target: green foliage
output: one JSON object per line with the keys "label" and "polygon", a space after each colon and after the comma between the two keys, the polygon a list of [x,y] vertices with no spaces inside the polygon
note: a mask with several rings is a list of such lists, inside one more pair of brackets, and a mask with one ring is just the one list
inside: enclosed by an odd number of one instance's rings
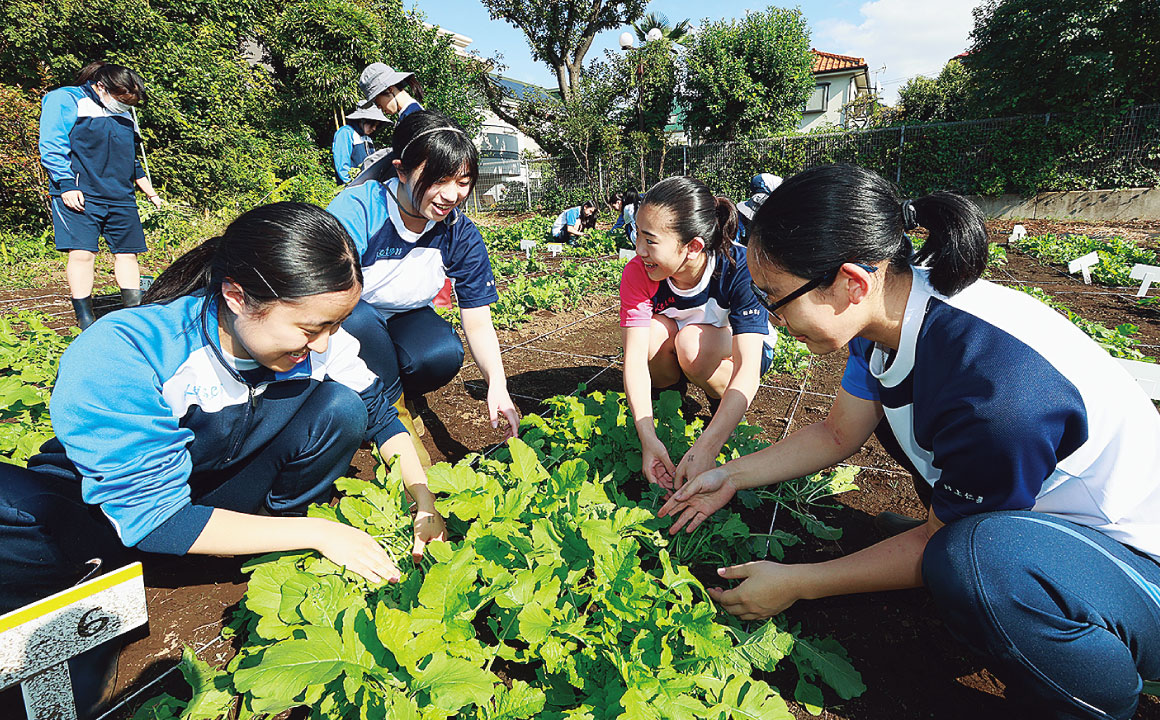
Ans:
{"label": "green foliage", "polygon": [[810,354],[806,345],[792,337],[783,327],[776,327],[777,336],[774,348],[774,357],[767,374],[789,375],[795,377],[804,377],[810,363]]}
{"label": "green foliage", "polygon": [[960,60],[951,59],[935,79],[919,75],[909,80],[899,89],[898,102],[900,114],[897,120],[904,122],[944,122],[968,119],[974,117],[969,106],[973,90],[969,75]]}
{"label": "green foliage", "polygon": [[524,33],[534,60],[545,64],[555,72],[562,99],[570,101],[579,84],[585,56],[595,36],[602,31],[617,29],[640,18],[648,0],[615,0],[611,1],[571,0],[547,3],[530,0],[482,0],[492,20],[504,20]]}
{"label": "green foliage", "polygon": [[14,230],[36,230],[48,221],[47,198],[47,179],[39,163],[38,132],[39,104],[34,94],[19,87],[0,84],[0,225],[6,234]]}
{"label": "green foliage", "polygon": [[750,12],[744,18],[716,21],[704,20],[695,34],[685,43],[687,51],[683,69],[679,100],[686,113],[687,125],[694,139],[699,142],[730,141],[745,137],[766,136],[795,128],[800,118],[801,110],[814,85],[808,26],[800,10],[771,7],[766,10]]}
{"label": "green foliage", "polygon": [[1106,239],[1077,235],[1062,236],[1050,233],[1040,236],[1027,236],[1012,243],[1016,248],[1040,260],[1056,264],[1065,265],[1071,261],[1095,251],[1100,262],[1091,268],[1091,279],[1100,284],[1114,286],[1127,286],[1133,283],[1129,276],[1132,266],[1138,263],[1153,265],[1157,262],[1156,253],[1148,248],[1141,248],[1132,242],[1120,237]]}
{"label": "green foliage", "polygon": [[980,107],[986,107],[992,115],[1056,112],[1101,113],[1135,103],[1160,103],[1160,4],[1152,0],[989,0],[976,10],[970,53],[963,61],[978,86]]}
{"label": "green foliage", "polygon": [[427,92],[426,106],[446,111],[473,132],[479,127],[476,89],[484,67],[456,56],[447,38],[424,26],[420,15],[406,11],[398,0],[300,0],[284,5],[256,0],[238,3],[219,0],[95,0],[91,2],[14,0],[0,7],[0,81],[16,87],[0,89],[0,144],[13,150],[0,155],[0,191],[6,218],[10,208],[16,220],[7,225],[31,225],[34,232],[47,225],[48,215],[34,206],[45,185],[34,159],[36,96],[47,88],[72,83],[76,72],[91,60],[101,59],[133,67],[144,77],[149,98],[138,110],[153,180],[166,198],[209,210],[246,208],[276,198],[322,201],[331,189],[329,147],[336,112],[349,109],[357,99],[356,80],[365,63],[383,60],[416,73]]}
{"label": "green foliage", "polygon": [[[622,463],[617,457],[595,467],[576,455],[547,458],[521,440],[511,440],[500,459],[438,464],[427,475],[454,541],[432,544],[420,566],[401,565],[405,575],[397,585],[372,585],[312,553],[279,553],[246,563],[252,579],[228,633],[240,639],[240,649],[223,674],[194,667],[186,676],[206,707],[221,707],[223,687],[241,696],[241,713],[274,713],[305,704],[312,718],[587,718],[591,720],[755,717],[792,718],[779,692],[752,674],[771,671],[787,658],[799,671],[796,695],[821,701],[823,683],[846,699],[866,689],[841,648],[831,640],[807,637],[776,619],[749,633],[730,617],[721,622],[701,582],[669,551],[663,525],[646,506],[626,499],[603,471]],[[343,496],[336,506],[313,506],[310,515],[352,525],[375,536],[392,555],[405,556],[412,529],[399,474],[380,467],[374,482],[345,478],[336,483]],[[174,717],[182,702],[165,697],[151,701],[137,719]],[[598,429],[607,418],[583,417],[581,426]],[[492,673],[502,667],[506,683]]]}
{"label": "green foliage", "polygon": [[1095,341],[1114,357],[1152,363],[1157,362],[1154,358],[1144,355],[1140,350],[1136,349],[1137,341],[1131,337],[1138,332],[1138,326],[1128,323],[1119,324],[1114,330],[1100,324],[1084,319],[1056,300],[1041,288],[1029,286],[1018,286],[1017,289],[1037,299],[1067,316],[1069,320]]}
{"label": "green foliage", "polygon": [[41,444],[53,435],[48,413],[50,393],[55,380],[59,358],[78,331],[72,328],[65,336],[46,326],[44,316],[35,312],[21,311],[13,315],[0,316],[0,461],[23,465],[31,455],[37,452]]}
{"label": "green foliage", "polygon": [[491,307],[493,324],[497,327],[514,327],[527,321],[530,313],[540,310],[559,311],[574,307],[587,298],[596,295],[609,295],[615,293],[621,276],[622,264],[616,260],[584,262],[564,260],[552,273],[530,277],[523,275],[514,276],[499,293],[499,300]]}

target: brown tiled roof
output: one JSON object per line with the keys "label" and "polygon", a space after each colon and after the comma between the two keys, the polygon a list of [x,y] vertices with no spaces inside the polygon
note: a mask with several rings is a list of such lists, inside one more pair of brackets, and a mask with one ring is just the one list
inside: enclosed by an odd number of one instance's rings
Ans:
{"label": "brown tiled roof", "polygon": [[864,58],[841,55],[819,51],[811,48],[814,58],[813,73],[818,74],[841,71],[869,69]]}

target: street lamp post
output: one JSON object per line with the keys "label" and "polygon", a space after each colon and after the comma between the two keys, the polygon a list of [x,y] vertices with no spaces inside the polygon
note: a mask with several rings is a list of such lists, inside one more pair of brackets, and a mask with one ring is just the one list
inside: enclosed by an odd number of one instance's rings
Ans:
{"label": "street lamp post", "polygon": [[[638,131],[643,133],[643,90],[642,86],[643,80],[643,57],[638,57],[638,61],[636,69],[636,81],[638,93],[637,103],[638,115]],[[621,34],[619,40],[621,49],[627,52],[634,49],[634,39],[631,33],[626,31]],[[652,34],[655,28],[646,36],[646,42],[653,40]]]}

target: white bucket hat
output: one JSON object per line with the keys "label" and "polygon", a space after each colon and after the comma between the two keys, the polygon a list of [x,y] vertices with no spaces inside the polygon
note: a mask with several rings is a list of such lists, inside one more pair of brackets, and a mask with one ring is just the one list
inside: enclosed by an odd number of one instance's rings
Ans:
{"label": "white bucket hat", "polygon": [[372,104],[369,106],[360,106],[356,109],[345,116],[347,121],[354,120],[370,120],[384,123],[388,121],[387,117],[376,105]]}
{"label": "white bucket hat", "polygon": [[400,84],[412,77],[414,73],[397,71],[392,67],[383,63],[372,63],[363,70],[358,81],[358,86],[367,99],[359,107],[367,107],[373,104],[375,98],[390,88]]}

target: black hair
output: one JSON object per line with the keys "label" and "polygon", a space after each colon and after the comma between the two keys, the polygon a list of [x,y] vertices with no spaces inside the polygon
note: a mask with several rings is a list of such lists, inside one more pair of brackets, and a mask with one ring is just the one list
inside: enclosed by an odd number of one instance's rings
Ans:
{"label": "black hair", "polygon": [[672,214],[671,228],[683,246],[696,237],[702,237],[706,250],[732,262],[729,246],[736,236],[738,229],[738,215],[735,204],[728,198],[714,196],[703,182],[688,176],[675,176],[662,180],[649,189],[640,203],[641,207],[652,206],[669,210]]}
{"label": "black hair", "polygon": [[586,208],[594,211],[586,217],[583,212],[580,213],[579,220],[579,228],[582,230],[593,229],[596,225],[597,207],[595,203],[591,201],[586,201],[580,206],[582,210]]}
{"label": "black hair", "polygon": [[180,257],[156,279],[143,298],[146,303],[164,303],[201,291],[210,296],[220,295],[222,281],[229,279],[244,289],[247,304],[254,309],[278,299],[292,299],[349,289],[363,282],[359,255],[349,235],[337,218],[317,206],[307,203],[281,202],[254,208],[235,219],[220,236],[209,239]]}
{"label": "black hair", "polygon": [[641,200],[641,194],[634,190],[628,190],[623,193],[623,206],[626,207],[630,205],[639,205]]}
{"label": "black hair", "polygon": [[455,177],[465,174],[469,176],[473,187],[478,179],[479,169],[478,151],[471,137],[455,121],[443,114],[435,111],[422,110],[409,114],[397,124],[392,138],[394,158],[401,161],[401,170],[409,174],[421,165],[426,164],[419,178],[408,189],[417,204],[430,187],[444,178]]}
{"label": "black hair", "polygon": [[[815,167],[792,176],[770,194],[751,221],[749,249],[763,259],[794,275],[809,279],[823,276],[847,262],[877,264],[887,260],[893,271],[908,270],[912,264],[930,267],[930,283],[940,293],[950,297],[978,279],[986,268],[988,235],[982,214],[972,202],[951,193],[937,192],[909,201],[914,215],[909,227],[904,216],[903,204],[894,186],[875,173],[846,163]],[[916,255],[905,232],[916,226],[927,228],[930,237]]]}
{"label": "black hair", "polygon": [[86,66],[79,72],[75,81],[78,86],[89,82],[101,84],[110,95],[127,104],[135,105],[142,102],[147,98],[142,78],[136,71],[120,65],[110,64],[100,61],[94,61]]}
{"label": "black hair", "polygon": [[624,196],[622,192],[612,192],[606,199],[606,203],[610,206],[619,201],[623,202],[623,198]]}

